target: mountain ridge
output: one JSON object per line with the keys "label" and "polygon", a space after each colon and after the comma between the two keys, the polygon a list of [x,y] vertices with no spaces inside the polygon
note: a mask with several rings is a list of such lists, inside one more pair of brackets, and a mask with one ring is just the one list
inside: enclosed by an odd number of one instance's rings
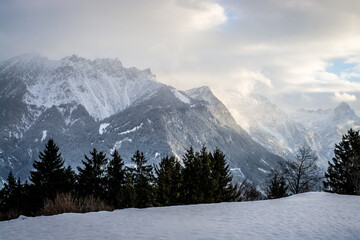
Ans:
{"label": "mountain ridge", "polygon": [[310,110],[299,109],[292,113],[285,112],[265,97],[257,94],[247,95],[236,94],[232,94],[233,102],[227,104],[236,118],[238,124],[246,129],[253,139],[258,142],[268,150],[286,159],[290,160],[294,159],[298,148],[304,145],[311,147],[319,159],[319,165],[321,169],[325,171],[333,156],[334,145],[341,141],[341,137],[351,128],[358,130],[360,127],[360,119],[347,103],[343,102],[336,106],[335,108]]}
{"label": "mountain ridge", "polygon": [[[155,163],[168,154],[174,154],[180,161],[182,154],[191,146],[199,150],[205,143],[211,151],[217,146],[225,152],[230,166],[241,177],[245,177],[257,184],[264,182],[267,173],[283,159],[268,151],[252,139],[249,134],[238,125],[222,102],[216,98],[209,88],[200,88],[187,91],[181,91],[169,86],[156,82],[155,76],[148,70],[142,71],[135,68],[123,68],[119,60],[89,60],[76,56],[66,57],[59,61],[51,61],[36,55],[34,63],[27,55],[25,61],[15,57],[15,62],[8,61],[0,63],[0,80],[11,94],[2,94],[0,103],[3,107],[0,114],[7,117],[1,120],[1,134],[4,138],[0,140],[0,176],[5,179],[9,171],[13,170],[16,177],[26,178],[32,164],[48,139],[53,138],[60,148],[67,164],[74,167],[81,164],[84,155],[94,147],[109,154],[116,148],[128,164],[135,150],[143,151],[151,163]],[[107,108],[104,112],[96,112],[97,108]],[[21,85],[20,89],[14,82]]]}

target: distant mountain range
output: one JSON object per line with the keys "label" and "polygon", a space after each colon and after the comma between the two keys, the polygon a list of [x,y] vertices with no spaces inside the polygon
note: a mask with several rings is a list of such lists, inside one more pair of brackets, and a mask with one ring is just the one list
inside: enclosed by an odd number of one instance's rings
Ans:
{"label": "distant mountain range", "polygon": [[67,164],[74,167],[81,164],[82,158],[94,147],[109,154],[116,148],[128,164],[136,149],[142,151],[151,162],[155,163],[168,154],[173,154],[180,160],[185,150],[192,146],[198,151],[204,143],[212,151],[216,146],[224,151],[234,175],[241,178],[245,177],[257,184],[263,183],[268,173],[282,158],[271,152],[252,139],[248,133],[236,123],[228,110],[213,94],[209,88],[203,87],[183,92],[155,81],[155,76],[148,70],[141,71],[135,68],[124,68],[119,60],[105,59],[88,60],[74,55],[58,61],[53,61],[35,54],[28,54],[12,58],[0,63],[0,80],[1,84],[0,101],[1,126],[0,153],[0,176],[4,182],[10,170],[17,176],[26,179],[33,163],[49,138],[53,138],[58,145]]}
{"label": "distant mountain range", "polygon": [[0,118],[0,179],[4,182],[10,170],[17,176],[26,179],[33,163],[49,138],[53,138],[58,145],[67,164],[74,167],[80,165],[84,156],[94,147],[109,154],[116,148],[127,163],[136,150],[142,150],[151,163],[155,163],[168,154],[173,154],[180,160],[186,149],[192,146],[198,151],[204,143],[211,151],[217,147],[224,151],[234,176],[241,178],[247,178],[257,184],[262,184],[270,170],[286,159],[293,159],[298,147],[305,144],[310,146],[319,155],[320,165],[325,169],[333,154],[334,144],[341,140],[341,136],[351,127],[358,129],[360,125],[360,119],[346,103],[342,103],[334,109],[310,111],[306,110],[299,110],[291,114],[286,113],[263,96],[258,95],[248,96],[234,94],[231,109],[236,110],[234,119],[227,108],[212,92],[208,87],[203,87],[182,91],[158,82],[150,70],[140,70],[136,68],[124,68],[119,60],[107,59],[90,60],[74,55],[55,62],[37,54],[26,54],[0,62]]}
{"label": "distant mountain range", "polygon": [[268,150],[286,159],[293,159],[298,148],[303,145],[308,145],[314,150],[318,157],[320,166],[324,171],[328,165],[328,161],[332,159],[335,143],[339,143],[343,134],[344,134],[351,128],[358,130],[360,129],[360,119],[350,107],[347,103],[343,102],[333,109],[306,110],[302,109],[296,110],[291,113],[287,113],[263,96],[257,95],[245,96],[237,93],[233,93],[232,98],[231,109],[235,111],[234,115],[238,123],[244,127],[254,140],[258,142]]}

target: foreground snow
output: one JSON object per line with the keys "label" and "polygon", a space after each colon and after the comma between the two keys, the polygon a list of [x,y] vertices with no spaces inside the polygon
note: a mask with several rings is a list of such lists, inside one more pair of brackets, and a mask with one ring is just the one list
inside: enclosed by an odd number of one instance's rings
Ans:
{"label": "foreground snow", "polygon": [[142,209],[128,209],[111,212],[104,212],[80,214],[63,214],[55,216],[44,216],[32,218],[28,217],[21,217],[17,219],[5,222],[0,222],[0,231],[1,239],[94,239],[359,239],[360,233],[360,197],[340,195],[325,193],[306,193],[282,199],[250,202],[193,205],[185,206],[165,207]]}

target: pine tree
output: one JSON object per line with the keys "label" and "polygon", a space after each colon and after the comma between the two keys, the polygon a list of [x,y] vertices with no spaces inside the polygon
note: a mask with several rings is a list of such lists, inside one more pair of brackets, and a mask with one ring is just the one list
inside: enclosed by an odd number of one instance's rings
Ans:
{"label": "pine tree", "polygon": [[80,194],[84,196],[91,195],[97,197],[104,198],[105,194],[105,165],[107,162],[106,154],[97,151],[94,147],[92,152],[90,152],[91,157],[90,158],[85,155],[86,162],[82,160],[84,167],[77,167],[79,172],[78,177],[78,190]]}
{"label": "pine tree", "polygon": [[61,156],[58,146],[54,142],[51,138],[46,145],[44,151],[39,153],[39,157],[40,161],[34,161],[33,166],[35,170],[30,172],[30,179],[34,186],[34,189],[44,198],[54,198],[57,193],[61,192],[70,191],[72,188],[72,183],[68,176],[67,172],[64,166],[64,161]]}
{"label": "pine tree", "polygon": [[125,174],[126,174],[123,160],[119,154],[117,150],[115,150],[112,154],[111,156],[112,158],[109,163],[107,170],[107,190],[108,200],[112,206],[118,209],[123,208],[127,205],[124,202],[125,188],[125,184],[126,178]]}
{"label": "pine tree", "polygon": [[122,195],[123,204],[124,208],[135,207],[135,200],[134,187],[133,182],[134,184],[133,178],[134,174],[133,173],[134,168],[130,167],[126,167],[125,170],[125,179],[123,197]]}
{"label": "pine tree", "polygon": [[206,147],[204,145],[199,153],[196,154],[196,156],[199,160],[200,166],[200,190],[201,196],[199,200],[201,202],[209,203],[213,202],[214,183],[212,178],[211,177],[211,170],[210,155],[207,151]]}
{"label": "pine tree", "polygon": [[176,160],[174,156],[167,156],[164,158],[162,158],[159,167],[155,167],[155,171],[157,176],[156,180],[157,198],[157,203],[163,206],[166,206],[180,204],[181,186],[182,179],[181,174],[181,167],[180,163]]}
{"label": "pine tree", "polygon": [[225,156],[222,151],[217,147],[211,156],[210,154],[211,168],[211,177],[213,180],[214,187],[213,194],[213,198],[214,202],[233,201],[238,197],[236,188],[232,184],[232,176],[228,165],[226,162]]}
{"label": "pine tree", "polygon": [[355,131],[352,129],[350,129],[347,134],[343,135],[342,140],[339,144],[335,144],[334,155],[332,162],[328,162],[329,164],[328,170],[325,174],[326,180],[324,181],[324,185],[327,191],[335,192],[342,194],[353,194],[360,195],[360,136],[359,131]]}
{"label": "pine tree", "polygon": [[153,169],[151,165],[147,165],[147,160],[142,152],[137,151],[130,160],[136,165],[132,170],[132,175],[134,194],[134,203],[135,207],[139,207],[140,208],[152,206],[154,202],[154,190],[153,185],[154,177],[152,173]]}
{"label": "pine tree", "polygon": [[[0,191],[0,211],[3,212],[11,211],[18,214],[13,216],[13,217],[17,217],[21,212],[22,210],[22,206],[23,202],[22,201],[24,197],[23,189],[23,185],[22,185],[19,177],[17,181],[13,175],[11,170],[10,172],[7,179],[7,183],[4,184],[4,188]],[[0,219],[1,220],[6,220],[7,218],[5,219]]]}
{"label": "pine tree", "polygon": [[287,191],[288,188],[284,177],[276,171],[271,171],[273,172],[269,175],[270,179],[268,186],[266,190],[266,198],[269,199],[273,199],[280,198],[288,196]]}
{"label": "pine tree", "polygon": [[194,148],[190,147],[183,156],[184,169],[182,174],[183,176],[183,185],[182,194],[184,199],[183,202],[187,204],[193,204],[200,203],[203,199],[203,194],[201,190],[201,163],[199,157],[199,153],[194,153],[193,149]]}
{"label": "pine tree", "polygon": [[1,205],[0,203],[2,209],[19,209],[20,199],[20,195],[22,186],[19,178],[18,183],[14,177],[12,171],[11,170],[7,178],[7,183],[4,184],[3,193],[2,191]]}

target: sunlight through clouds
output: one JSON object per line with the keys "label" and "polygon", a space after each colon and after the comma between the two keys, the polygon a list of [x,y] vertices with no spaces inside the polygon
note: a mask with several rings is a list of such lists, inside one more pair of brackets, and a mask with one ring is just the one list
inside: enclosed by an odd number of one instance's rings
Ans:
{"label": "sunlight through clouds", "polygon": [[220,4],[210,3],[206,3],[208,4],[204,4],[204,9],[201,10],[203,11],[196,11],[196,13],[192,16],[191,20],[191,24],[195,29],[200,30],[207,30],[224,23],[227,21],[227,16],[226,16],[224,8],[219,5]]}
{"label": "sunlight through clouds", "polygon": [[[151,0],[116,1],[84,0],[37,0],[33,1],[11,0],[0,1],[0,26],[1,60],[28,52],[38,52],[52,59],[60,59],[68,55],[75,54],[88,58],[119,58],[126,67],[135,66],[142,69],[150,68],[160,82],[185,90],[196,87],[207,85],[219,92],[218,97],[226,103],[228,96],[226,89],[236,89],[242,93],[253,94],[263,94],[281,107],[291,109],[299,107],[310,108],[325,108],[334,106],[335,102],[331,101],[336,94],[352,94],[358,98],[350,104],[355,110],[360,113],[360,102],[357,94],[360,93],[360,23],[360,1],[354,0],[306,0],[302,1],[294,0],[280,1],[274,0]],[[328,67],[337,59],[344,61],[335,70]],[[354,67],[348,68],[348,63]]]}
{"label": "sunlight through clouds", "polygon": [[356,96],[351,94],[343,93],[336,92],[333,97],[332,100],[336,102],[352,102],[357,100]]}

